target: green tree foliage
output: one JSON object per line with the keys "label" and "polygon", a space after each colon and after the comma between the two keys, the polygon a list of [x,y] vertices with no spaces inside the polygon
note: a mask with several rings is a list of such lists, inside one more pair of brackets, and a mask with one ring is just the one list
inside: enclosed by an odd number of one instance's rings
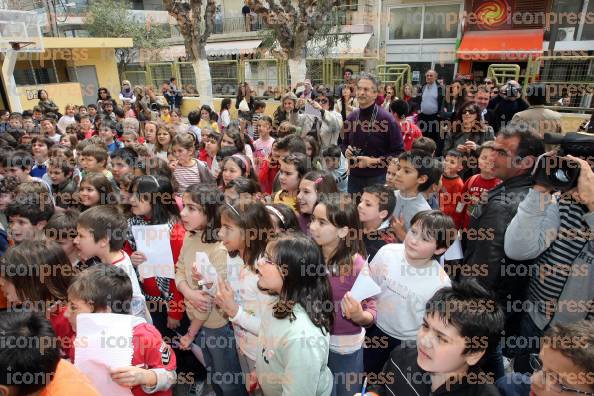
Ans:
{"label": "green tree foliage", "polygon": [[128,2],[121,0],[95,0],[90,2],[88,14],[86,20],[86,29],[91,37],[104,37],[121,38],[128,37],[133,39],[133,48],[115,48],[119,61],[120,71],[124,71],[135,55],[139,54],[139,61],[146,61],[152,60],[151,56],[166,45],[165,39],[170,37],[169,31],[165,27],[154,24],[152,20],[141,20],[136,18],[129,11],[132,5]]}

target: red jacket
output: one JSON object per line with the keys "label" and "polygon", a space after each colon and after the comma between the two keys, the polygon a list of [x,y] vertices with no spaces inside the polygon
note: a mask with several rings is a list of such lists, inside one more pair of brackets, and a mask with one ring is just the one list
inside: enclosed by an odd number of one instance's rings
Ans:
{"label": "red jacket", "polygon": [[468,228],[470,220],[471,212],[475,209],[478,204],[486,202],[487,198],[487,192],[502,182],[499,178],[488,179],[484,179],[479,173],[466,180],[463,193],[465,206],[463,214],[463,222],[462,224],[463,228]]}
{"label": "red jacket", "polygon": [[463,208],[459,208],[458,205],[462,200],[462,195],[464,188],[464,183],[460,177],[452,178],[448,178],[442,175],[442,190],[439,194],[440,209],[447,215],[449,215],[454,221],[457,228],[460,229],[463,221]]}
{"label": "red jacket", "polygon": [[260,168],[258,178],[263,192],[267,194],[272,194],[272,190],[274,181],[279,169],[278,167],[270,168],[270,160],[262,160],[260,164]]}
{"label": "red jacket", "polygon": [[[165,343],[159,331],[153,325],[146,323],[142,318],[134,318],[135,322],[133,329],[133,354],[131,366],[135,366],[145,369],[163,369],[174,373],[176,369],[176,358],[170,346]],[[134,396],[144,396],[149,394],[145,393],[141,386],[136,386],[131,389]],[[171,388],[165,391],[160,391],[150,394],[154,396],[171,396],[172,392]],[[73,363],[75,362],[75,352],[72,347],[70,358]]]}
{"label": "red jacket", "polygon": [[[146,323],[137,324],[133,329],[133,346],[134,350],[131,366],[140,366],[145,369],[163,369],[175,372],[176,368],[176,357],[169,345],[165,343],[159,331],[153,325]],[[148,394],[143,391],[141,386],[136,386],[131,389],[134,396],[143,396]],[[165,391],[160,391],[150,394],[154,396],[172,396],[172,388]]]}
{"label": "red jacket", "polygon": [[405,151],[411,151],[413,142],[418,138],[422,137],[422,132],[417,125],[407,120],[400,124],[401,126],[401,130],[403,138],[403,145]]}
{"label": "red jacket", "polygon": [[55,333],[59,340],[62,351],[63,357],[71,356],[73,349],[72,341],[74,338],[75,333],[70,324],[67,318],[64,317],[64,314],[67,308],[64,306],[60,306],[62,307],[58,307],[56,311],[50,313],[49,320]]}
{"label": "red jacket", "polygon": [[[175,279],[169,279],[169,292],[172,293],[173,297],[168,305],[168,316],[173,319],[177,320],[181,320],[185,311],[183,303],[183,295],[178,291],[175,283]],[[178,222],[172,227],[170,235],[170,241],[174,263],[177,262],[183,243],[185,235],[185,229],[182,224]],[[151,296],[160,297],[161,293],[159,289],[155,278],[145,278],[141,283],[141,286],[145,294]],[[126,242],[123,250],[130,255],[134,252],[130,244]]]}

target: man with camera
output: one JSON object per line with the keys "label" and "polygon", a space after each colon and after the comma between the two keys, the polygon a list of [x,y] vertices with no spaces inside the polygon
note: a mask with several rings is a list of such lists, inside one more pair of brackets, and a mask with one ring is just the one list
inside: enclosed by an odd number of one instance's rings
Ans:
{"label": "man with camera", "polygon": [[494,125],[492,125],[496,134],[512,120],[513,116],[517,113],[528,109],[529,105],[521,96],[521,86],[516,80],[510,80],[500,88],[500,94],[491,100],[487,108],[493,110],[494,116]]}
{"label": "man with camera", "polygon": [[[489,192],[486,202],[476,208],[471,216],[469,225],[464,234],[464,270],[461,277],[474,277],[485,287],[493,292],[506,313],[506,329],[514,323],[513,312],[507,307],[524,300],[528,276],[520,271],[530,263],[511,259],[504,253],[504,239],[507,226],[516,213],[517,208],[532,185],[531,171],[537,159],[544,151],[544,145],[541,138],[532,130],[525,126],[512,123],[501,130],[495,140],[492,159],[495,176],[503,181]],[[491,356],[489,360],[496,379],[503,375],[503,363],[500,353]]]}
{"label": "man with camera", "polygon": [[376,77],[364,72],[360,76],[357,86],[357,97],[359,108],[353,111],[347,118],[343,126],[343,136],[342,149],[345,156],[349,161],[350,171],[348,181],[348,193],[361,193],[366,186],[376,184],[384,184],[388,165],[390,159],[398,156],[403,150],[403,141],[400,128],[391,115],[383,107],[376,104],[379,83]]}
{"label": "man with camera", "polygon": [[[565,324],[578,321],[592,315],[594,272],[594,245],[591,232],[594,227],[594,174],[590,164],[585,159],[594,155],[594,136],[580,133],[569,133],[564,137],[545,134],[545,143],[561,143],[559,153],[549,152],[539,160],[534,172],[535,183],[519,206],[505,233],[505,252],[508,257],[518,260],[535,260],[531,267],[527,299],[518,310],[521,314],[516,335],[521,342],[509,341],[508,354],[516,357],[515,364],[517,371],[528,371],[528,355],[539,351],[539,339],[548,328],[558,323]],[[524,344],[527,348],[517,348]]]}

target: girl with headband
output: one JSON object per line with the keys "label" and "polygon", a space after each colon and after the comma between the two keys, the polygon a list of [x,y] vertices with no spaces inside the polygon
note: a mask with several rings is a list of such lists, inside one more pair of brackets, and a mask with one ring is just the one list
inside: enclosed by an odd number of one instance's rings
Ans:
{"label": "girl with headband", "polygon": [[301,179],[297,196],[298,214],[298,220],[301,231],[309,236],[309,227],[311,220],[311,216],[315,206],[319,201],[321,197],[338,192],[337,186],[333,176],[329,173],[324,171],[315,170],[309,172]]}
{"label": "girl with headband", "polygon": [[[220,207],[221,223],[221,229],[219,236],[229,253],[227,264],[228,275],[227,280],[219,282],[215,303],[226,313],[233,325],[238,348],[239,359],[245,378],[255,378],[255,362],[260,352],[257,348],[257,344],[262,314],[266,311],[273,298],[258,288],[258,277],[256,269],[256,263],[264,253],[268,241],[275,234],[268,213],[263,204],[259,203],[253,203],[245,205],[234,205],[226,203]],[[245,384],[253,395],[262,393],[253,393],[257,384],[253,382]]]}
{"label": "girl with headband", "polygon": [[252,180],[257,183],[258,181],[250,160],[245,156],[241,154],[234,154],[223,159],[221,163],[221,170],[217,182],[222,191],[224,191],[229,182],[239,177],[244,177]]}

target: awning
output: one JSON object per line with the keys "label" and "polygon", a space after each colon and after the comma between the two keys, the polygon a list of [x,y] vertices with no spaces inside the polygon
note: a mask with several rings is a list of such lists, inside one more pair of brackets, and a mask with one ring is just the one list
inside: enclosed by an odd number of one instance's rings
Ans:
{"label": "awning", "polygon": [[247,40],[243,41],[232,41],[224,42],[206,43],[206,51],[208,56],[220,56],[224,55],[247,54],[252,54],[259,47],[263,40]]}
{"label": "awning", "polygon": [[461,44],[457,52],[458,59],[477,61],[486,60],[506,60],[510,61],[519,60],[525,61],[531,56],[534,58],[543,53],[543,37],[544,33],[543,29],[524,29],[522,30],[508,30],[474,31],[466,32],[463,37]]}
{"label": "awning", "polygon": [[44,47],[47,49],[62,49],[85,48],[129,48],[133,47],[133,38],[112,38],[98,37],[94,38],[88,37],[44,37],[43,40]]}
{"label": "awning", "polygon": [[[221,56],[225,55],[248,54],[254,53],[263,40],[246,40],[244,41],[232,41],[207,43],[205,49],[208,56]],[[160,51],[160,59],[166,61],[173,61],[187,56],[184,45],[178,45],[167,48]]]}
{"label": "awning", "polygon": [[[356,34],[351,34],[349,42],[342,42],[328,50],[327,56],[333,57],[348,56],[357,56],[361,57],[364,56],[365,49],[373,33],[358,33]],[[308,57],[314,57],[322,55],[322,50],[326,49],[320,46],[324,43],[322,42],[315,45],[308,44],[307,51]]]}

